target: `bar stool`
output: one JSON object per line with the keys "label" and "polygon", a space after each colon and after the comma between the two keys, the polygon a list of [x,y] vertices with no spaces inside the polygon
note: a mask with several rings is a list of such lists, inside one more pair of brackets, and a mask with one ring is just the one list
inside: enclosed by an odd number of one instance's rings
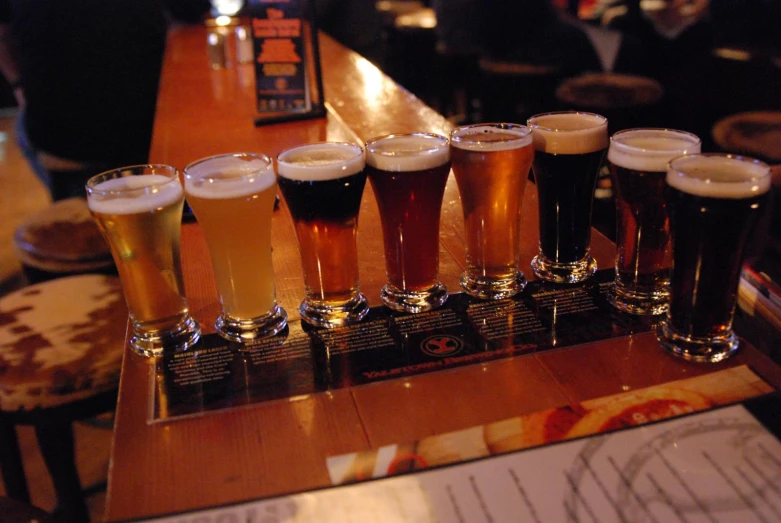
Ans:
{"label": "bar stool", "polygon": [[582,110],[598,113],[608,118],[609,134],[625,129],[635,127],[652,127],[660,125],[659,105],[665,92],[662,85],[654,79],[642,76],[616,73],[587,73],[562,81],[556,89],[555,94],[560,108],[567,110]]}
{"label": "bar stool", "polygon": [[554,92],[561,78],[561,72],[556,65],[534,64],[503,61],[484,56],[478,62],[480,85],[478,89],[482,112],[483,121],[513,121],[524,124],[528,118],[539,113],[555,110]]}
{"label": "bar stool", "polygon": [[32,216],[17,227],[14,237],[15,250],[22,263],[24,274],[29,283],[35,283],[66,275],[89,273],[115,274],[115,267],[107,244],[90,214],[84,198],[70,198],[56,202],[47,208]]}
{"label": "bar stool", "polygon": [[63,520],[76,523],[90,521],[75,462],[72,422],[93,417],[115,409],[128,314],[118,278],[114,276],[92,274],[63,277],[26,287],[0,298],[0,467],[8,496],[29,504],[29,496],[15,425],[33,425],[44,461],[51,476]]}

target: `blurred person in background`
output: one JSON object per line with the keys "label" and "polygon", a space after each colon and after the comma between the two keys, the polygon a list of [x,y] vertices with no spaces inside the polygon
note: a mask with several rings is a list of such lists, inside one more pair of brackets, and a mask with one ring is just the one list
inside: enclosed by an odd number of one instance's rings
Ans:
{"label": "blurred person in background", "polygon": [[49,190],[53,200],[84,195],[84,182],[93,175],[116,167],[147,162],[166,32],[170,14],[184,21],[197,21],[210,5],[197,0],[84,0],[74,1],[52,0],[0,0],[0,70],[13,89],[20,109],[17,124],[17,140],[35,173]]}

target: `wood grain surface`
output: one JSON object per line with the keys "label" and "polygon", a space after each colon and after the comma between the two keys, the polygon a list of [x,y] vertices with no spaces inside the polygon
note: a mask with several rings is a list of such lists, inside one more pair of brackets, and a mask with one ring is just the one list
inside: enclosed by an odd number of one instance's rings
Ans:
{"label": "wood grain surface", "polygon": [[[151,394],[155,385],[152,361],[127,351],[124,362],[109,476],[106,519],[117,520],[155,515],[327,486],[326,457],[486,423],[521,414],[747,363],[777,387],[781,386],[781,371],[750,345],[726,363],[710,366],[688,364],[664,354],[650,333],[612,340],[313,395],[291,401],[273,402],[170,422],[149,424]],[[188,162],[213,154],[235,151],[262,152],[274,156],[287,147],[320,140],[361,141],[390,132],[419,131],[447,133],[452,125],[361,57],[322,34],[320,42],[328,116],[320,119],[255,127],[252,65],[218,70],[208,69],[204,29],[190,26],[171,31],[163,68],[150,161],[184,167]],[[206,332],[212,332],[219,307],[205,243],[197,224],[186,224],[183,231],[182,252],[187,294],[192,311]],[[292,222],[283,202],[273,221],[273,256],[278,300],[294,322],[303,295],[303,279]],[[359,218],[359,259],[361,286],[373,306],[380,305],[379,292],[385,278],[379,218],[371,188],[367,183]],[[442,281],[453,291],[459,291],[458,278],[464,265],[463,221],[458,191],[451,174],[443,206],[440,244]],[[522,269],[529,278],[528,264],[537,250],[537,204],[534,184],[527,184],[523,207]],[[601,267],[611,267],[615,246],[594,230],[591,248]]]}

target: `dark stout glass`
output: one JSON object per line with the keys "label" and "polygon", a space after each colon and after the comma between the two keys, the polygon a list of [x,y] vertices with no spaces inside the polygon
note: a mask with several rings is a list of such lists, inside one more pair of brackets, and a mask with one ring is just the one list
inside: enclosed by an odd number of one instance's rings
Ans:
{"label": "dark stout glass", "polygon": [[727,358],[738,349],[739,342],[732,329],[732,319],[737,300],[737,290],[746,247],[752,231],[764,209],[770,186],[769,166],[761,162],[741,157],[713,154],[681,156],[672,161],[666,177],[668,207],[670,212],[673,247],[673,263],[671,275],[671,300],[666,319],[657,330],[658,341],[668,350],[689,360],[716,362]]}
{"label": "dark stout glass", "polygon": [[596,181],[608,147],[607,119],[597,114],[574,112],[562,112],[536,115],[529,119],[528,124],[532,129],[535,151],[535,156],[532,168],[538,193],[540,240],[540,252],[532,261],[532,268],[536,276],[545,280],[562,283],[573,283],[585,280],[596,271],[596,262],[590,255],[592,202]]}

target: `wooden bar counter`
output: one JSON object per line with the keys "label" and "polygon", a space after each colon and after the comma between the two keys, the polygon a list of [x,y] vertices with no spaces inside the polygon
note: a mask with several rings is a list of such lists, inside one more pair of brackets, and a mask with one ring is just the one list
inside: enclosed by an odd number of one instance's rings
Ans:
{"label": "wooden bar counter", "polygon": [[[124,360],[109,474],[106,520],[132,519],[328,486],[327,457],[464,428],[587,399],[707,373],[746,363],[776,387],[781,386],[781,372],[770,360],[748,345],[726,364],[692,365],[664,354],[651,334],[647,333],[366,385],[320,393],[290,401],[275,401],[183,419],[149,424],[150,406],[155,385],[152,361],[127,351]],[[452,124],[385,76],[369,62],[322,34],[320,40],[327,114],[326,118],[255,127],[253,65],[214,70],[208,67],[204,29],[198,26],[171,29],[162,73],[150,162],[172,164],[180,169],[193,160],[219,153],[242,151],[262,152],[274,157],[286,147],[323,140],[358,141],[393,132],[427,131],[448,134]],[[190,308],[206,333],[212,333],[219,306],[205,242],[196,223],[184,225],[181,251]],[[305,290],[294,228],[284,202],[273,220],[272,243],[278,302],[287,310],[291,322],[299,321],[297,309]],[[379,292],[385,278],[381,230],[372,188],[367,183],[359,219],[359,258],[361,286],[372,306],[380,305]],[[451,292],[459,292],[458,278],[464,265],[463,221],[458,191],[451,174],[442,211],[440,276]],[[528,265],[538,246],[536,191],[530,182],[524,195],[522,265],[528,278],[531,273]],[[591,247],[600,267],[611,267],[615,246],[595,230]]]}

